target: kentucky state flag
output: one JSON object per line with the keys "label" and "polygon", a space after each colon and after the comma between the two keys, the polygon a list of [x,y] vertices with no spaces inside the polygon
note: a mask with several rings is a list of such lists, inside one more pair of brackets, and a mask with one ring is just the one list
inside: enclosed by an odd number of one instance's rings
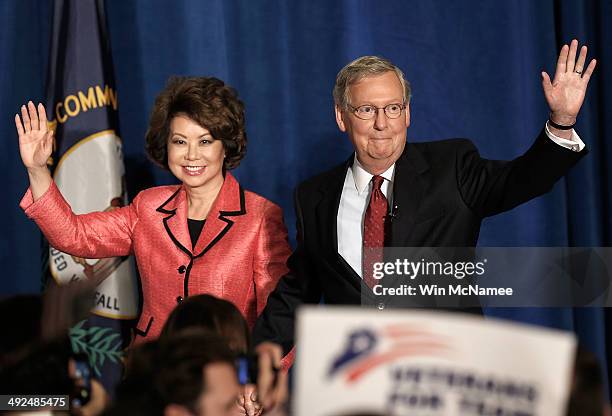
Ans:
{"label": "kentucky state flag", "polygon": [[[126,198],[122,144],[118,130],[118,98],[113,75],[109,41],[107,34],[103,0],[54,0],[52,35],[47,88],[47,111],[56,140],[53,164],[54,179],[61,192],[77,214],[112,210],[125,204]],[[111,390],[119,376],[122,356],[129,337],[129,325],[137,315],[138,303],[138,286],[132,258],[85,259],[72,256],[49,247],[49,273],[58,284],[66,284],[83,279],[92,279],[100,283],[97,287],[91,318],[81,322],[71,330],[72,348],[78,352],[87,353],[94,374]]]}

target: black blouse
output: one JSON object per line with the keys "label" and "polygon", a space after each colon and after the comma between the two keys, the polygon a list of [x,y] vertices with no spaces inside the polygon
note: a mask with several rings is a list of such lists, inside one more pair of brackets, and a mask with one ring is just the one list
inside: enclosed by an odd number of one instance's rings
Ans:
{"label": "black blouse", "polygon": [[192,248],[195,248],[198,239],[204,226],[205,222],[205,220],[199,220],[189,219],[188,217],[188,226],[190,237],[192,244]]}

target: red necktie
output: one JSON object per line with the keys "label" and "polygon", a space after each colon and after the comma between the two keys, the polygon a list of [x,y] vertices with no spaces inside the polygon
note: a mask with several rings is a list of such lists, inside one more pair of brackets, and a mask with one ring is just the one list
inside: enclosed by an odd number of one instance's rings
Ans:
{"label": "red necktie", "polygon": [[383,256],[385,221],[388,208],[388,202],[381,189],[384,178],[375,174],[372,179],[372,189],[369,204],[366,210],[364,221],[363,248],[363,277],[366,284],[371,288],[377,284],[377,280],[373,278],[373,264],[376,262],[383,262]]}

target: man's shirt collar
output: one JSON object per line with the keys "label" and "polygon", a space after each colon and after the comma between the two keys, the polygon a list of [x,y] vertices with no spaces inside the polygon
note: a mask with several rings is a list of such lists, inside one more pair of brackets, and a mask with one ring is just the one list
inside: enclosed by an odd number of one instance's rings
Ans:
{"label": "man's shirt collar", "polygon": [[[357,190],[360,195],[364,192],[368,192],[368,186],[372,179],[373,175],[366,171],[365,169],[358,160],[355,154],[353,163],[351,167],[355,183]],[[380,175],[385,179],[385,181],[393,182],[395,163]]]}

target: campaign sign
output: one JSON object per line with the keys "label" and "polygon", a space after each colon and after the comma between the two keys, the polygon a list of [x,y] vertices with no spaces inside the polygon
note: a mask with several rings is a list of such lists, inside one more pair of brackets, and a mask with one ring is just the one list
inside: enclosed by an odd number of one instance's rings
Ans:
{"label": "campaign sign", "polygon": [[370,413],[386,415],[435,416],[441,415],[550,416],[564,416],[571,382],[576,342],[573,334],[565,332],[456,313],[407,310],[383,311],[349,307],[303,307],[298,313],[296,379],[294,414],[298,416],[335,416]]}

